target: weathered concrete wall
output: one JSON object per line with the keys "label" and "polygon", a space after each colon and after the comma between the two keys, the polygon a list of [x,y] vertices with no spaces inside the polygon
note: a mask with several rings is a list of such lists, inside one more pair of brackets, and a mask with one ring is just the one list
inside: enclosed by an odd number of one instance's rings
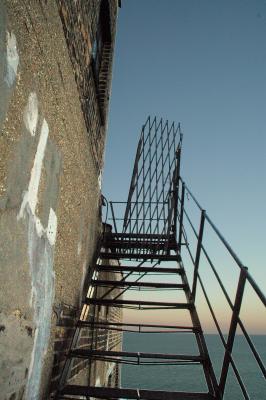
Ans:
{"label": "weathered concrete wall", "polygon": [[100,229],[100,184],[101,172],[96,162],[81,106],[80,98],[56,2],[38,1],[1,0],[0,15],[0,232],[0,279],[1,283],[0,302],[0,399],[33,399],[46,398],[52,369],[57,320],[55,310],[63,303],[79,308],[89,265],[93,265]]}

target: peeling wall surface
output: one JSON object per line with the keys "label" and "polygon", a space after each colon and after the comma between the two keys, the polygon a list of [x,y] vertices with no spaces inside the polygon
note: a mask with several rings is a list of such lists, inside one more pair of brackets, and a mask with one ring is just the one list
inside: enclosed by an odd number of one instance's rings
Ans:
{"label": "peeling wall surface", "polygon": [[80,98],[56,2],[2,0],[0,10],[0,245],[0,279],[1,283],[0,300],[0,400],[28,399],[33,400],[47,398],[54,359],[54,343],[56,331],[57,316],[54,311],[62,304],[78,308],[81,302],[88,269],[93,262],[100,232],[100,171],[95,163],[80,103]]}

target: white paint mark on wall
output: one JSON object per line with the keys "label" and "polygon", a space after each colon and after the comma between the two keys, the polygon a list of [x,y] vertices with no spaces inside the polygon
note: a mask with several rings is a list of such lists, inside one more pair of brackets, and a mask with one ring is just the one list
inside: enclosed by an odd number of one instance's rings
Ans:
{"label": "white paint mark on wall", "polygon": [[9,33],[8,30],[6,34],[7,48],[7,56],[6,60],[7,64],[6,67],[6,71],[5,82],[7,83],[8,87],[11,87],[14,83],[16,79],[17,72],[19,61],[19,55],[18,57],[16,38],[13,32]]}
{"label": "white paint mark on wall", "polygon": [[29,96],[28,103],[25,109],[23,118],[26,127],[32,136],[35,136],[37,127],[38,119],[38,101],[37,96],[35,92],[31,92]]}
{"label": "white paint mark on wall", "polygon": [[[44,118],[42,125],[37,150],[35,156],[29,184],[28,189],[24,194],[23,199],[19,213],[17,217],[18,220],[24,217],[26,207],[29,206],[31,210],[35,223],[36,233],[40,237],[46,232],[49,243],[53,246],[56,240],[57,226],[57,217],[53,209],[51,207],[49,213],[48,225],[46,229],[43,226],[39,218],[35,214],[36,207],[38,199],[38,193],[44,157],[49,133],[49,128],[46,120]],[[30,131],[33,137],[35,135],[38,122],[38,101],[36,93],[32,92],[29,96],[28,103],[24,112],[24,121],[26,126]]]}
{"label": "white paint mark on wall", "polygon": [[100,190],[101,190],[102,184],[102,171],[100,171],[98,178],[98,182]]}
{"label": "white paint mark on wall", "polygon": [[40,137],[37,149],[31,174],[31,177],[28,190],[29,196],[28,201],[33,214],[35,214],[35,207],[36,209],[38,190],[40,181],[42,165],[44,157],[45,150],[47,142],[49,131],[48,124],[44,118],[41,130]]}
{"label": "white paint mark on wall", "polygon": [[35,223],[36,231],[38,236],[41,237],[43,234],[45,230],[40,220],[37,216],[34,215]]}
{"label": "white paint mark on wall", "polygon": [[83,262],[82,271],[82,275],[80,287],[80,304],[82,301],[82,296],[84,285],[85,280],[86,276],[87,269],[87,265],[86,261]]}
{"label": "white paint mark on wall", "polygon": [[77,250],[77,254],[80,255],[82,247],[82,246],[81,242],[78,242]]}
{"label": "white paint mark on wall", "polygon": [[[18,216],[18,220],[23,217],[28,221],[28,251],[32,286],[30,304],[34,309],[34,322],[36,327],[34,335],[34,345],[32,351],[25,396],[26,399],[38,400],[44,356],[46,353],[49,340],[52,309],[54,294],[53,248],[56,240],[57,224],[57,218],[54,210],[50,208],[47,228],[45,229],[40,220],[35,214],[36,207],[38,199],[38,192],[45,153],[49,132],[48,124],[44,118],[42,125],[38,144],[31,173],[28,189],[24,194],[22,204]],[[27,128],[34,137],[38,122],[38,102],[36,97],[31,94],[24,115],[24,121]]]}
{"label": "white paint mark on wall", "polygon": [[40,137],[35,156],[34,161],[33,167],[31,171],[31,176],[28,188],[28,191],[24,195],[20,211],[18,217],[18,219],[22,218],[26,206],[28,203],[34,216],[37,202],[38,190],[39,186],[44,155],[48,137],[49,131],[48,125],[45,119],[44,119],[41,130]]}
{"label": "white paint mark on wall", "polygon": [[45,236],[40,238],[36,228],[36,218],[33,214],[29,206],[27,206],[26,210],[28,217],[28,250],[30,266],[32,290],[32,294],[31,301],[34,308],[34,322],[36,327],[34,335],[34,344],[31,355],[31,359],[28,376],[25,398],[28,399],[38,400],[44,356],[46,354],[49,341],[52,309],[54,294],[54,282],[53,259],[53,248]]}
{"label": "white paint mark on wall", "polygon": [[[32,374],[32,372],[34,364],[34,358],[33,356],[34,352],[32,351],[30,364],[29,366],[29,370],[28,375],[31,376]],[[38,326],[35,330],[34,338],[34,342],[33,349],[35,349],[37,344],[37,340],[39,331]]]}
{"label": "white paint mark on wall", "polygon": [[101,386],[101,382],[100,377],[97,377],[95,385],[97,387]]}
{"label": "white paint mark on wall", "polygon": [[57,218],[55,213],[53,209],[51,208],[50,208],[48,224],[46,231],[47,231],[47,237],[50,244],[52,246],[54,245],[56,240],[57,226]]}

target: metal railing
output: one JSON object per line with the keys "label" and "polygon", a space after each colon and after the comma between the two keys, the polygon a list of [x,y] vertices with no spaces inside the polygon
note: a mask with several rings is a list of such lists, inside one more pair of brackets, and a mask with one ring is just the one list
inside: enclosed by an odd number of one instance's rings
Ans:
{"label": "metal railing", "polygon": [[[264,307],[266,306],[266,300],[265,296],[237,255],[194,196],[180,176],[176,191],[177,201],[177,217],[176,248],[183,255],[186,250],[193,265],[193,276],[191,284],[192,302],[196,301],[197,286],[200,286],[219,336],[224,350],[222,365],[219,379],[217,378],[219,385],[219,397],[223,398],[227,381],[229,368],[231,367],[238,383],[244,399],[250,399],[249,395],[233,356],[234,343],[238,327],[242,333],[262,375],[266,378],[266,371],[262,360],[240,316],[241,307],[245,293],[245,285],[247,281],[252,288],[256,296]],[[203,242],[203,236],[207,226],[211,229],[233,261],[238,275],[237,287],[234,300],[232,301],[229,294],[217,269]],[[225,335],[216,315],[212,302],[208,293],[208,289],[204,283],[200,273],[201,268],[201,256],[204,255],[222,292],[231,311],[229,331],[227,335]],[[123,231],[123,212],[127,202],[110,202],[111,217],[108,218],[113,225],[115,234]],[[200,214],[200,218],[199,227],[196,228],[186,207],[187,202],[191,200]],[[187,236],[185,227],[186,224],[190,227],[196,242],[196,251],[194,256],[190,247],[191,238]],[[117,217],[118,210],[121,218]],[[133,239],[129,244],[132,245]],[[115,213],[115,207],[118,207]]]}
{"label": "metal railing", "polygon": [[[229,368],[231,366],[241,390],[244,399],[250,399],[249,395],[232,354],[237,328],[241,331],[246,340],[251,352],[262,375],[266,378],[266,371],[262,360],[243,322],[240,318],[240,312],[245,292],[245,284],[248,282],[253,290],[262,306],[266,307],[266,300],[265,296],[237,255],[194,196],[181,177],[179,179],[180,183],[177,188],[178,205],[177,206],[177,213],[179,225],[179,231],[177,234],[178,247],[181,252],[181,244],[185,244],[182,247],[182,258],[184,251],[187,251],[193,266],[192,291],[192,301],[195,301],[197,286],[200,285],[204,297],[207,303],[210,313],[224,349],[224,354],[220,376],[218,380],[220,396],[223,398],[227,380]],[[207,225],[211,228],[215,235],[222,244],[224,248],[230,256],[239,272],[236,292],[234,301],[231,300],[220,275],[206,248],[203,244],[203,236]],[[218,284],[224,295],[228,305],[231,310],[231,316],[229,329],[227,337],[223,334],[221,326],[216,315],[206,287],[203,282],[200,272],[200,258],[203,254],[213,273]],[[186,203],[191,199],[200,214],[200,222],[197,230],[186,208]],[[185,227],[186,223],[193,233],[196,241],[196,250],[195,257],[192,253],[190,242]]]}

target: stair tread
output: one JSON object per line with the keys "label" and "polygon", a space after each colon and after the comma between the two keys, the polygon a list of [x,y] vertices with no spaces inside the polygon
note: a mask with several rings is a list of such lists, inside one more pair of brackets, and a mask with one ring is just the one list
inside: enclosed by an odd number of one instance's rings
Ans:
{"label": "stair tread", "polygon": [[96,279],[98,280],[93,280],[91,281],[93,286],[107,286],[126,287],[124,286],[133,287],[142,287],[161,288],[168,288],[185,289],[187,286],[184,284],[167,283],[157,282],[134,282],[130,281],[110,280],[106,280]]}
{"label": "stair tread", "polygon": [[62,394],[71,395],[76,395],[92,397],[99,398],[110,398],[117,399],[121,398],[125,399],[154,400],[182,400],[180,399],[188,400],[214,400],[215,397],[207,393],[196,392],[190,393],[183,392],[177,391],[168,391],[139,389],[125,388],[119,388],[101,387],[89,386],[67,385],[61,392]]}
{"label": "stair tread", "polygon": [[71,356],[101,356],[123,357],[132,358],[158,359],[171,360],[190,361],[194,361],[199,362],[204,360],[205,358],[199,355],[174,354],[166,353],[158,353],[136,352],[117,351],[97,350],[85,349],[73,349],[70,353]]}
{"label": "stair tread", "polygon": [[150,328],[171,329],[178,330],[176,329],[184,330],[201,332],[201,329],[196,327],[191,326],[173,325],[151,324],[143,324],[131,323],[117,322],[105,321],[107,322],[101,321],[86,321],[80,320],[79,319],[78,324],[81,328],[82,326],[87,327],[93,325],[98,328],[102,326],[104,327],[101,329],[105,329],[109,326],[122,327],[124,326],[127,327]]}
{"label": "stair tread", "polygon": [[117,240],[115,241],[107,241],[103,244],[108,248],[117,248],[134,249],[138,248],[149,249],[156,249],[161,250],[165,248],[166,247],[169,249],[175,249],[176,247],[176,243],[170,242],[162,242],[158,243],[154,242],[150,242],[124,241]]}
{"label": "stair tread", "polygon": [[143,273],[141,272],[154,273],[167,273],[171,274],[174,273],[179,274],[183,272],[183,269],[179,268],[175,268],[153,267],[155,268],[149,267],[144,267],[124,266],[119,265],[115,266],[107,265],[101,264],[103,265],[98,265],[95,267],[99,270],[109,271],[128,272],[138,272]]}
{"label": "stair tread", "polygon": [[112,236],[108,236],[104,238],[104,243],[116,243],[141,244],[139,243],[150,245],[165,244],[169,243],[174,244],[176,244],[176,240],[171,238],[170,239],[166,238],[156,238],[149,240],[149,238],[144,238],[146,237],[141,238],[121,237]]}
{"label": "stair tread", "polygon": [[143,239],[143,238],[147,239],[151,239],[170,240],[175,240],[175,236],[173,235],[157,234],[146,234],[122,233],[115,233],[111,232],[113,233],[107,233],[106,232],[105,237],[110,238],[108,237],[114,238],[118,238],[137,239]]}
{"label": "stair tread", "polygon": [[101,252],[100,256],[104,259],[118,259],[122,258],[131,259],[137,259],[150,260],[148,259],[167,261],[180,261],[180,256],[177,254],[173,255],[157,254],[147,254],[127,253],[117,252],[115,253]]}
{"label": "stair tread", "polygon": [[128,305],[157,306],[174,308],[181,309],[190,309],[194,307],[195,306],[191,303],[169,302],[144,301],[137,300],[111,299],[101,299],[87,298],[85,301],[86,304],[103,305],[108,305],[112,306],[121,305]]}

